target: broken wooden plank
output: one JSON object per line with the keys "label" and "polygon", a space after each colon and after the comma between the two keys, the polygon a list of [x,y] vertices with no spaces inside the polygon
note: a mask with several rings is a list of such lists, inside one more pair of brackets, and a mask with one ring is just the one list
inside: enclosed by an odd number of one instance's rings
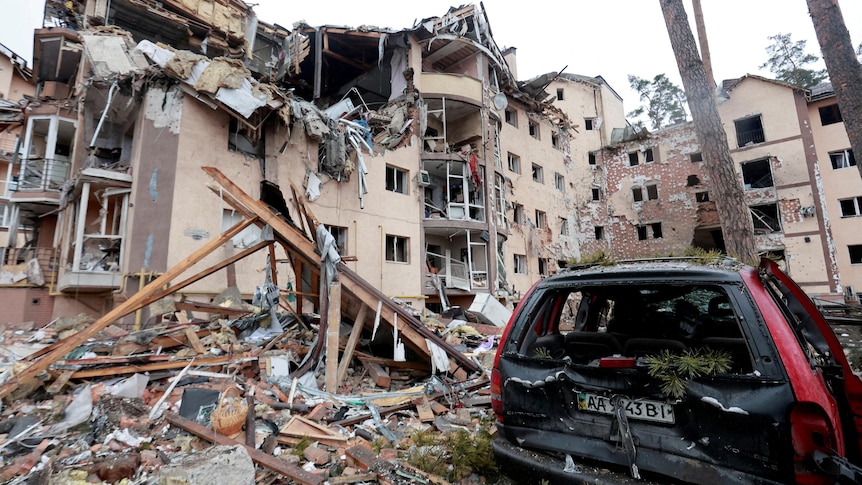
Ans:
{"label": "broken wooden plank", "polygon": [[365,473],[363,474],[345,475],[337,477],[332,477],[328,479],[329,483],[334,485],[343,484],[347,484],[361,482],[369,482],[374,481],[378,478],[376,473]]}
{"label": "broken wooden plank", "polygon": [[241,445],[245,447],[254,462],[274,472],[287,477],[292,480],[305,485],[318,485],[324,481],[323,477],[308,472],[279,458],[272,456],[245,444],[218,433],[193,421],[170,412],[166,412],[165,417],[170,423],[201,438],[219,445],[224,445],[228,446]]}
{"label": "broken wooden plank", "polygon": [[206,352],[206,350],[200,341],[198,337],[194,328],[190,326],[185,328],[185,334],[190,346],[194,349],[197,354],[202,354]]}
{"label": "broken wooden plank", "polygon": [[74,371],[70,370],[64,370],[47,389],[48,394],[56,394],[62,391],[63,387],[66,385],[73,375]]}
{"label": "broken wooden plank", "polygon": [[354,321],[354,324],[342,355],[337,374],[337,384],[340,385],[344,380],[348,368],[353,357],[353,354],[362,331],[368,308],[366,305],[360,303],[361,307]]}
{"label": "broken wooden plank", "polygon": [[[180,368],[184,367],[189,364],[189,360],[177,360],[166,362],[138,365],[117,366],[104,368],[75,371],[71,378],[80,379],[117,375],[139,373]],[[223,356],[206,359],[199,359],[195,360],[195,365],[213,365],[231,363],[243,359],[229,356]]]}
{"label": "broken wooden plank", "polygon": [[192,266],[229,241],[247,227],[256,221],[254,219],[245,219],[230,228],[220,236],[205,244],[176,265],[170,268],[141,289],[127,300],[107,313],[85,329],[62,340],[52,352],[35,361],[0,387],[0,398],[5,397],[17,388],[19,383],[34,378],[52,364],[82,344],[95,335],[101,330],[119,319],[145,306],[143,302]]}
{"label": "broken wooden plank", "polygon": [[[342,286],[342,298],[355,298],[367,305],[376,305],[379,300],[385,302],[381,318],[391,326],[394,319],[394,314],[398,313],[399,319],[408,324],[398,329],[408,345],[421,355],[431,358],[426,339],[441,347],[456,364],[452,364],[452,372],[464,372],[458,367],[478,373],[481,369],[478,364],[457,350],[425,326],[408,312],[343,264],[338,264],[338,269]],[[236,209],[243,213],[254,213],[258,218],[258,224],[267,224],[271,226],[278,239],[293,249],[295,256],[301,258],[303,262],[317,268],[319,264],[319,257],[316,253],[316,245],[297,229],[291,226],[265,204],[251,197],[215,167],[202,167],[226,192],[231,194],[231,198],[224,198],[230,203],[240,205]]]}
{"label": "broken wooden plank", "polygon": [[425,422],[429,422],[434,421],[435,415],[427,398],[427,396],[423,396],[416,404],[417,411],[420,421]]}
{"label": "broken wooden plank", "polygon": [[388,373],[380,364],[366,360],[360,357],[359,359],[368,372],[369,375],[377,386],[386,389],[390,388],[391,383],[391,379]]}
{"label": "broken wooden plank", "polygon": [[325,390],[333,394],[337,394],[338,386],[338,366],[339,344],[341,313],[341,284],[337,281],[329,284],[330,305],[328,309],[327,320],[326,345]]}

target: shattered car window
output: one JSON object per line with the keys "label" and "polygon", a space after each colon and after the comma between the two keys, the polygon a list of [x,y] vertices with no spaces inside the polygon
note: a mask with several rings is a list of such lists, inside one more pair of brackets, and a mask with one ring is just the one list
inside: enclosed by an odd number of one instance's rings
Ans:
{"label": "shattered car window", "polygon": [[525,357],[536,358],[565,359],[576,365],[598,365],[598,360],[607,357],[618,356],[640,358],[666,351],[681,354],[689,350],[713,349],[726,352],[733,357],[732,371],[746,373],[752,370],[752,360],[735,311],[733,301],[725,288],[715,285],[682,285],[656,284],[639,286],[615,285],[587,286],[579,288],[547,290],[529,315],[529,325],[522,330],[518,352]]}

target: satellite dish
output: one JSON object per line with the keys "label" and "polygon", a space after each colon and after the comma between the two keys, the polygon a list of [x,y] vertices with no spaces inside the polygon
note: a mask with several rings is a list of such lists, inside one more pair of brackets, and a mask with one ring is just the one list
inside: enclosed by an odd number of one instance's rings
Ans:
{"label": "satellite dish", "polygon": [[504,93],[500,92],[493,97],[493,103],[496,109],[499,110],[505,109],[507,107],[508,103],[507,97]]}

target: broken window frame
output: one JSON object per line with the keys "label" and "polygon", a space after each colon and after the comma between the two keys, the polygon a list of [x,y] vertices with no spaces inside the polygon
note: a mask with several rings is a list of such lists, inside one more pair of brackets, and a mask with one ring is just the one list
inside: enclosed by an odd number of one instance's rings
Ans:
{"label": "broken window frame", "polygon": [[[260,239],[261,229],[257,226],[252,224],[239,233],[231,239],[234,248],[240,248],[244,249],[250,247]],[[221,231],[224,232],[243,220],[244,216],[231,208],[224,208],[222,212]]]}
{"label": "broken window frame", "polygon": [[842,218],[855,217],[862,216],[862,196],[858,196],[856,197],[839,199],[839,204]]}
{"label": "broken window frame", "polygon": [[565,180],[563,175],[558,172],[555,172],[555,188],[561,192],[565,192]]}
{"label": "broken window frame", "polygon": [[538,123],[534,121],[530,120],[528,123],[528,131],[530,136],[538,140],[542,139],[541,138],[540,131],[540,127]]}
{"label": "broken window frame", "polygon": [[510,152],[507,152],[507,158],[508,168],[511,172],[519,174],[521,173],[520,156],[517,155]]}
{"label": "broken window frame", "polygon": [[765,142],[765,135],[761,115],[755,115],[734,120],[734,124],[737,142],[737,146],[740,148]]}
{"label": "broken window frame", "polygon": [[852,167],[856,166],[856,161],[852,148],[842,150],[829,152],[829,156],[832,168],[834,170]]}
{"label": "broken window frame", "polygon": [[[74,235],[74,239],[71,243],[72,263],[69,272],[74,273],[114,273],[119,274],[125,258],[125,240],[128,217],[131,188],[105,186],[97,183],[86,181],[81,185],[81,194],[75,204],[74,218],[70,227]],[[99,269],[98,265],[110,256],[110,251],[102,251],[107,253],[89,268],[82,270],[84,251],[90,241],[103,240],[111,241],[111,246],[117,246],[116,265],[114,269]],[[98,232],[85,232],[85,228],[93,227],[92,214],[89,209],[92,195],[101,206],[98,212]],[[110,228],[108,221],[109,213],[111,215]],[[113,204],[113,209],[109,208]]]}
{"label": "broken window frame", "polygon": [[532,163],[531,167],[532,181],[539,183],[544,184],[543,170],[542,166],[536,163]]}
{"label": "broken window frame", "polygon": [[524,206],[521,204],[514,204],[513,209],[513,223],[516,224],[521,225],[525,223],[526,219],[524,210]]}
{"label": "broken window frame", "polygon": [[408,195],[408,191],[407,182],[409,173],[405,170],[395,166],[386,164],[386,169],[385,188],[387,191],[401,194]]}
{"label": "broken window frame", "polygon": [[569,222],[567,218],[560,216],[562,217],[559,217],[561,226],[559,235],[563,236],[568,236],[570,232],[569,229]]}
{"label": "broken window frame", "polygon": [[560,141],[561,133],[557,132],[552,132],[551,139],[551,143],[553,148],[560,150],[562,148],[561,145]]}
{"label": "broken window frame", "polygon": [[506,197],[505,184],[505,179],[501,174],[495,173],[494,198],[495,208],[497,215],[497,224],[503,228],[508,228],[508,221],[506,215],[506,209],[508,205]]}
{"label": "broken window frame", "polygon": [[697,186],[701,184],[701,182],[697,174],[692,174],[687,176],[686,187],[692,187]]}
{"label": "broken window frame", "polygon": [[749,206],[749,210],[752,220],[755,234],[772,233],[778,233],[782,231],[781,222],[781,215],[777,202],[770,204],[762,204]]}
{"label": "broken window frame", "polygon": [[[74,149],[75,135],[78,124],[77,119],[64,118],[58,115],[35,115],[28,118],[20,163],[18,183],[16,191],[43,192],[58,192],[63,183],[69,178],[71,167],[71,155]],[[71,125],[71,137],[68,145],[59,143],[61,134],[60,123]],[[36,124],[43,124],[46,120],[48,123],[44,137],[44,143],[34,143]],[[44,149],[44,153],[33,153],[37,146]],[[60,147],[66,147],[59,152]]]}
{"label": "broken window frame", "polygon": [[[324,225],[335,241],[337,250],[340,255],[347,255],[348,233],[348,227],[329,225]],[[253,224],[251,227],[255,227]]]}
{"label": "broken window frame", "polygon": [[513,273],[527,275],[527,259],[525,255],[514,253],[513,256]]}
{"label": "broken window frame", "polygon": [[546,212],[537,209],[535,212],[535,220],[536,218],[535,224],[537,229],[545,229],[547,226],[547,216]]}
{"label": "broken window frame", "polygon": [[409,241],[408,237],[386,234],[385,237],[385,261],[388,263],[409,264],[410,260]]}
{"label": "broken window frame", "polygon": [[[471,220],[484,222],[486,220],[485,197],[483,188],[475,185],[468,162],[449,160],[446,164],[447,185],[446,190],[448,220]],[[478,166],[479,180],[484,180],[484,166]]]}
{"label": "broken window frame", "polygon": [[[774,187],[774,179],[770,159],[769,157],[742,162],[740,165],[744,190],[753,190]],[[762,170],[765,166],[766,170]]]}
{"label": "broken window frame", "polygon": [[510,125],[517,128],[518,126],[518,114],[517,110],[510,108],[506,108],[504,111],[505,122]]}

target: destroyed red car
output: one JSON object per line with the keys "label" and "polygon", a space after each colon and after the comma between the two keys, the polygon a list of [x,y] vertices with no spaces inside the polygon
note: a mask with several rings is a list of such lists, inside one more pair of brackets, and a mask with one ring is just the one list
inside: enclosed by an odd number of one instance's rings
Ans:
{"label": "destroyed red car", "polygon": [[493,447],[502,471],[522,482],[608,483],[631,482],[633,478],[695,483],[859,483],[860,441],[862,434],[862,381],[854,375],[834,333],[803,291],[769,259],[755,269],[727,259],[706,264],[665,260],[568,269],[537,283],[523,299],[504,332],[492,372],[491,393],[499,431]]}

